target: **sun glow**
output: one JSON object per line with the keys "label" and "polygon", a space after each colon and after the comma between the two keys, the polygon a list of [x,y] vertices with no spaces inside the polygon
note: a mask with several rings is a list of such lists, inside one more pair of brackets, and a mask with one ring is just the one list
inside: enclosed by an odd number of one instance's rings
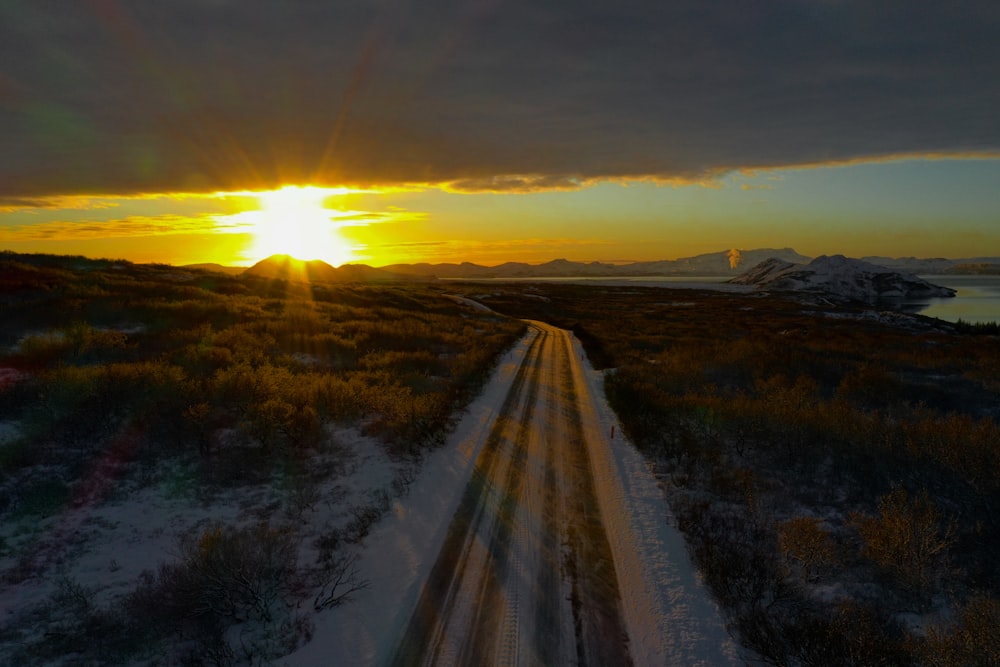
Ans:
{"label": "sun glow", "polygon": [[353,191],[343,188],[324,188],[308,186],[286,186],[278,190],[255,193],[261,209],[254,212],[253,244],[247,255],[256,260],[278,254],[286,254],[302,260],[319,259],[336,266],[355,260],[355,253],[351,243],[340,234],[339,230],[342,225],[336,221],[337,212],[326,207],[325,203],[331,197],[348,194]]}

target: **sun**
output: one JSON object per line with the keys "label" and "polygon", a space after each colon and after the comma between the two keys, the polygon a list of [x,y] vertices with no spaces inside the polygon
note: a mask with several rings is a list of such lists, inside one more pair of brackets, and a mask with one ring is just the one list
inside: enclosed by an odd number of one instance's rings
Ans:
{"label": "sun", "polygon": [[285,254],[303,260],[319,259],[336,266],[352,261],[355,257],[351,243],[340,234],[340,225],[335,220],[335,212],[325,206],[326,199],[334,196],[347,194],[351,191],[343,188],[325,188],[310,186],[285,186],[277,190],[255,193],[260,207],[259,211],[254,212],[253,244],[248,254],[257,259],[279,254]]}

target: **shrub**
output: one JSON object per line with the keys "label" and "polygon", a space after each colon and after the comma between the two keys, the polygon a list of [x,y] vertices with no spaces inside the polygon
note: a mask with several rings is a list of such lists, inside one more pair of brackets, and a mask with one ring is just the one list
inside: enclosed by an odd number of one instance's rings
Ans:
{"label": "shrub", "polygon": [[901,636],[901,629],[886,612],[862,603],[841,600],[827,609],[812,609],[800,610],[784,620],[787,648],[792,660],[787,659],[779,664],[796,664],[814,666],[899,667],[913,664]]}
{"label": "shrub", "polygon": [[895,375],[883,366],[875,364],[861,364],[858,368],[846,374],[842,379],[838,387],[837,392],[840,397],[854,402],[863,407],[868,409],[885,407],[890,397],[900,390],[901,384]]}
{"label": "shrub", "polygon": [[[7,619],[4,641],[19,636],[18,647],[7,654],[11,664],[24,665],[74,664],[120,664],[140,649],[129,634],[121,616],[114,608],[95,605],[94,592],[69,577],[60,577],[53,592],[42,604],[23,610],[20,614]],[[72,662],[65,661],[66,656],[72,656]]]}
{"label": "shrub", "polygon": [[819,518],[802,516],[791,519],[779,525],[778,530],[779,548],[784,556],[798,561],[805,579],[815,580],[824,569],[833,563],[835,556],[835,544],[829,532],[821,526]]}
{"label": "shrub", "polygon": [[944,526],[940,514],[926,492],[911,500],[905,489],[899,488],[878,499],[878,518],[855,514],[852,519],[862,539],[862,553],[896,584],[906,596],[923,605],[936,588],[938,581],[946,570],[948,551],[953,541],[953,530],[950,525]]}
{"label": "shrub", "polygon": [[208,529],[196,539],[182,540],[180,563],[162,565],[157,574],[145,573],[136,589],[125,602],[137,626],[171,631],[193,624],[200,628],[215,628],[244,620],[272,621],[283,606],[290,606],[297,587],[296,574],[297,549],[289,533],[261,524],[248,528],[237,529],[218,526]]}
{"label": "shrub", "polygon": [[986,596],[977,596],[962,608],[954,623],[944,626],[933,626],[928,629],[926,641],[920,651],[927,665],[934,667],[983,667],[1000,665],[1000,601]]}
{"label": "shrub", "polygon": [[64,357],[68,354],[71,348],[71,344],[61,332],[51,332],[30,335],[21,340],[18,347],[20,354],[30,364],[36,366],[47,366]]}
{"label": "shrub", "polygon": [[[269,660],[288,654],[312,636],[312,626],[307,619],[295,611],[297,601],[304,596],[304,586],[297,568],[297,549],[289,533],[261,524],[246,528],[212,527],[196,538],[182,541],[180,562],[162,565],[157,573],[144,572],[135,591],[124,600],[123,607],[128,623],[128,634],[137,645],[149,647],[179,636],[186,641],[188,654],[171,656],[183,664],[270,664]],[[239,645],[231,644],[229,627],[243,623],[239,633]]]}
{"label": "shrub", "polygon": [[319,611],[335,607],[350,601],[354,593],[368,588],[369,584],[368,580],[360,579],[356,565],[358,558],[357,553],[345,556],[329,559],[322,571],[322,580],[313,602],[314,610]]}

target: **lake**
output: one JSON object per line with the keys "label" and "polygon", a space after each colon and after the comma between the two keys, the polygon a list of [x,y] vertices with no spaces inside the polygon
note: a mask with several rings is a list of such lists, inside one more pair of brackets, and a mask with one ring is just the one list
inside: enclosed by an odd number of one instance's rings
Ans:
{"label": "lake", "polygon": [[[929,299],[904,304],[906,310],[952,322],[959,319],[972,323],[1000,323],[1000,275],[926,275],[921,277],[934,284],[949,287],[958,291],[954,298]],[[670,276],[666,277],[623,277],[521,278],[486,279],[482,282],[555,282],[618,285],[627,285],[709,289],[732,292],[747,292],[753,289],[746,286],[726,284],[727,277]]]}
{"label": "lake", "polygon": [[972,323],[1000,323],[1000,276],[992,275],[930,275],[921,277],[929,282],[957,290],[957,295],[953,298],[936,298],[908,304],[909,308],[923,315],[953,322],[959,319]]}

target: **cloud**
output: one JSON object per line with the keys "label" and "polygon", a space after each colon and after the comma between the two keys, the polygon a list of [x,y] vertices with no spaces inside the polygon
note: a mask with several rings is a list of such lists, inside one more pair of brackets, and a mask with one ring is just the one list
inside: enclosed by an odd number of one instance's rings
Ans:
{"label": "cloud", "polygon": [[117,202],[101,198],[82,196],[11,197],[0,197],[0,213],[7,213],[42,210],[63,210],[67,209],[82,210],[96,210],[113,208],[117,206]]}
{"label": "cloud", "polygon": [[442,247],[449,247],[453,245],[453,242],[447,241],[423,241],[419,242],[408,242],[381,244],[373,246],[384,250],[395,250],[413,248]]}
{"label": "cloud", "polygon": [[338,227],[365,226],[374,224],[407,222],[425,220],[429,215],[425,212],[408,211],[392,207],[396,210],[380,211],[352,211],[328,210],[331,219]]}
{"label": "cloud", "polygon": [[254,226],[232,220],[233,216],[215,216],[195,217],[175,215],[156,216],[131,216],[116,220],[51,221],[22,225],[7,225],[0,227],[0,242],[45,241],[154,236],[169,234],[251,233]]}
{"label": "cloud", "polygon": [[39,0],[0,6],[0,198],[16,199],[58,194],[228,191],[272,188],[287,183],[374,185],[430,184],[456,191],[512,192],[577,188],[601,180],[701,181],[735,169],[756,169],[927,154],[999,154],[1000,5],[992,0],[862,2],[650,0],[612,4],[592,0],[564,3],[361,1],[174,0],[160,3],[108,0],[74,3]]}
{"label": "cloud", "polygon": [[115,209],[125,206],[141,206],[148,203],[159,209],[165,205],[174,206],[188,204],[196,208],[217,210],[221,207],[236,208],[255,208],[259,206],[256,193],[246,192],[213,193],[134,193],[122,195],[99,193],[84,195],[0,196],[0,212],[7,213],[53,211],[95,211]]}
{"label": "cloud", "polygon": [[497,193],[522,193],[558,190],[562,191],[582,189],[594,184],[601,179],[595,178],[584,178],[579,176],[566,174],[541,174],[529,175],[499,174],[491,176],[460,179],[445,183],[441,186],[445,191],[461,193],[480,193],[484,192]]}

